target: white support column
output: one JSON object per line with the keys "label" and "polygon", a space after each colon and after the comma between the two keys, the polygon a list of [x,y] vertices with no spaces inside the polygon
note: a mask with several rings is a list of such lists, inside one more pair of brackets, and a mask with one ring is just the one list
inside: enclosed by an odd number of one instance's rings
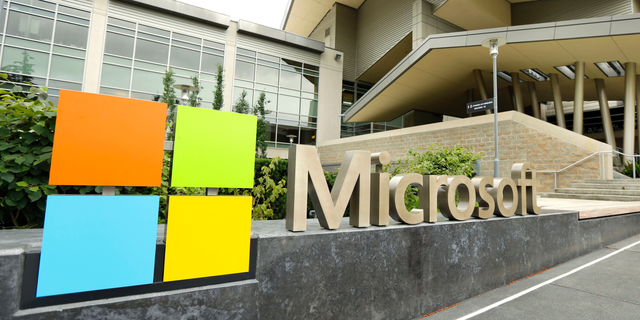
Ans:
{"label": "white support column", "polygon": [[575,76],[574,83],[575,81],[574,100],[573,129],[574,132],[581,134],[583,134],[584,110],[584,81],[585,63],[581,61],[575,62]]}
{"label": "white support column", "polygon": [[522,92],[520,84],[519,73],[517,72],[512,72],[511,74],[514,93],[515,99],[515,106],[517,111],[523,113],[524,113],[524,108],[523,103]]}
{"label": "white support column", "polygon": [[562,103],[562,98],[559,83],[558,74],[554,73],[549,73],[550,78],[551,88],[552,88],[554,104],[556,116],[556,121],[558,126],[566,129],[566,125],[564,111]]}
{"label": "white support column", "polygon": [[232,111],[233,83],[236,50],[237,28],[237,22],[231,21],[229,26],[227,29],[227,36],[225,49],[224,64],[223,66],[224,70],[223,85],[224,83],[223,94],[224,103],[221,110],[226,111]]}
{"label": "white support column", "polygon": [[99,93],[100,76],[104,46],[104,41],[106,30],[108,4],[109,0],[94,0],[90,25],[90,33],[88,42],[85,68],[84,72],[83,91],[91,93]]}
{"label": "white support column", "polygon": [[318,103],[318,125],[316,135],[316,144],[319,145],[323,142],[340,138],[341,119],[342,87],[343,63],[344,57],[338,60],[335,59],[337,53],[343,54],[343,53],[329,48],[325,48],[325,52],[321,55],[320,68],[320,77]]}
{"label": "white support column", "polygon": [[600,108],[603,127],[607,144],[611,145],[614,151],[616,149],[616,144],[609,107],[608,100],[606,92],[604,79],[595,79],[596,87],[598,98]]}
{"label": "white support column", "polygon": [[[488,99],[488,96],[486,86],[482,75],[482,71],[478,69],[474,69],[473,72],[480,95],[482,100],[484,100]],[[489,110],[485,110],[485,114],[490,114],[493,113]]]}
{"label": "white support column", "polygon": [[[627,62],[625,65],[625,89],[624,110],[623,153],[630,155],[634,154],[635,138],[635,109],[636,87],[636,62]],[[631,158],[626,158],[626,160],[631,160]]]}

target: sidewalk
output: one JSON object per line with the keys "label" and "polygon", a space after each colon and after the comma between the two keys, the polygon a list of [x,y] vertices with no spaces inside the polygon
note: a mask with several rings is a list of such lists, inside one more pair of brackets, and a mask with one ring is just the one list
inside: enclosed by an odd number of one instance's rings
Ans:
{"label": "sidewalk", "polygon": [[460,303],[448,309],[428,316],[428,320],[449,319],[599,319],[640,319],[640,234],[636,236],[575,259],[545,271]]}
{"label": "sidewalk", "polygon": [[624,214],[631,213],[640,212],[640,201],[627,202],[621,201],[582,200],[578,199],[569,199],[547,198],[538,197],[538,205],[544,208],[565,210],[578,211],[580,219],[587,219]]}

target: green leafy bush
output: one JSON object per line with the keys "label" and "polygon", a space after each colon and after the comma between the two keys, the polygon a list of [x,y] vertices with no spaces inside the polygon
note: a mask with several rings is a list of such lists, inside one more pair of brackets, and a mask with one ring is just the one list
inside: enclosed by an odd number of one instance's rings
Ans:
{"label": "green leafy bush", "polygon": [[[475,173],[475,162],[482,158],[482,153],[476,153],[472,152],[470,147],[462,147],[458,145],[451,148],[441,147],[435,144],[423,149],[424,152],[415,151],[411,149],[407,152],[407,157],[398,160],[395,165],[391,164],[384,167],[385,172],[389,172],[392,177],[398,174],[407,173],[418,173],[424,175],[463,175],[472,178]],[[414,209],[419,207],[418,190],[415,186],[407,189],[405,196],[405,204],[408,210]],[[418,148],[419,151],[424,148]]]}
{"label": "green leafy bush", "polygon": [[[30,87],[28,93],[23,92],[25,88],[14,86],[9,90],[0,89],[0,221],[10,220],[14,227],[42,225],[43,221],[46,195],[59,193],[56,188],[48,184],[56,111],[53,103],[47,100],[47,88]],[[6,81],[8,75],[0,74],[4,82],[1,87],[11,87],[13,83]]]}
{"label": "green leafy bush", "polygon": [[[633,161],[629,161],[624,164],[623,170],[622,168],[621,173],[625,175],[633,178]],[[636,160],[635,163],[635,169],[636,177],[640,177],[640,161]]]}
{"label": "green leafy bush", "polygon": [[261,169],[260,175],[257,175],[257,181],[252,189],[235,189],[233,194],[238,195],[252,196],[253,200],[252,206],[253,210],[252,215],[253,220],[262,220],[273,219],[274,215],[274,207],[275,203],[281,196],[286,194],[286,177],[278,181],[271,178],[271,173],[276,170],[276,164],[279,162],[280,158],[276,157],[266,166],[262,166]]}

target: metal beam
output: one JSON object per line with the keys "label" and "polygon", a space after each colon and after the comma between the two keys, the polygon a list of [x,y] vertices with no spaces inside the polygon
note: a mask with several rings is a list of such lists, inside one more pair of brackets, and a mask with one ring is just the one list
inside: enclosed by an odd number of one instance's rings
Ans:
{"label": "metal beam", "polygon": [[602,120],[606,141],[610,145],[612,146],[613,150],[616,150],[616,143],[613,129],[611,116],[606,92],[605,87],[604,79],[595,79],[596,86],[599,102]]}
{"label": "metal beam", "polygon": [[516,110],[519,112],[524,113],[524,109],[522,95],[522,90],[521,90],[519,74],[518,72],[515,72],[511,73],[513,89],[514,89],[515,102]]}
{"label": "metal beam", "polygon": [[[634,154],[635,138],[635,112],[636,78],[636,62],[627,62],[625,65],[625,89],[624,110],[623,153],[630,155]],[[631,160],[630,157],[625,160]]]}
{"label": "metal beam", "polygon": [[534,81],[528,81],[527,83],[531,99],[531,102],[533,110],[534,117],[541,119],[540,105],[538,99],[536,88],[536,85]]}
{"label": "metal beam", "polygon": [[553,94],[554,103],[556,118],[557,125],[561,127],[566,129],[566,125],[564,111],[562,103],[562,98],[559,83],[558,74],[554,73],[549,74],[551,81],[551,86]]}
{"label": "metal beam", "polygon": [[574,103],[573,126],[573,131],[580,134],[583,134],[584,110],[584,81],[585,63],[581,61],[577,61],[575,64],[575,76]]}

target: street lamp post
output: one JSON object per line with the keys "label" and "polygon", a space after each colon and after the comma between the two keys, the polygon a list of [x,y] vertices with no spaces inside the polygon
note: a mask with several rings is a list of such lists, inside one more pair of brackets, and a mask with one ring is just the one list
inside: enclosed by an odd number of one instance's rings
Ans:
{"label": "street lamp post", "polygon": [[190,93],[198,90],[199,89],[195,87],[190,85],[182,84],[177,84],[172,87],[181,90],[182,95],[180,99],[182,100],[182,104],[184,105],[188,105]]}
{"label": "street lamp post", "polygon": [[503,45],[506,44],[507,40],[503,38],[490,38],[486,39],[482,42],[482,46],[490,48],[490,54],[493,60],[493,88],[494,110],[494,141],[495,145],[494,164],[494,177],[497,178],[499,177],[499,163],[498,140],[498,109],[497,86],[497,64],[498,48]]}

